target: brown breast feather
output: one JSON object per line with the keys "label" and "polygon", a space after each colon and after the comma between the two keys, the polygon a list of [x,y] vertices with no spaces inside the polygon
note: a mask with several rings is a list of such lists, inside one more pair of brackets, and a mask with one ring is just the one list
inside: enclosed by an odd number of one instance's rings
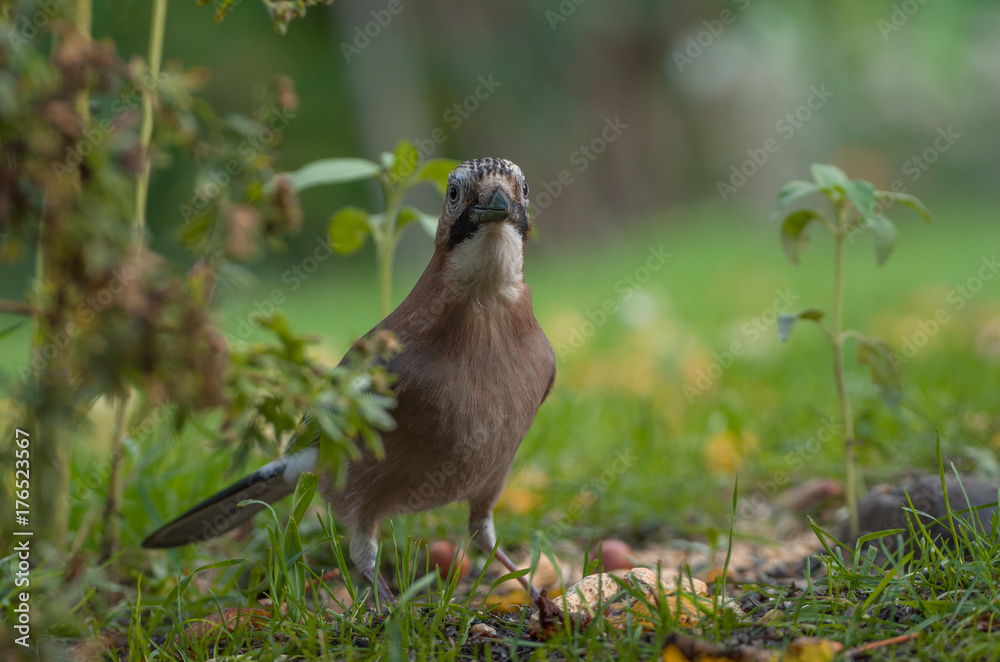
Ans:
{"label": "brown breast feather", "polygon": [[347,483],[342,491],[328,490],[328,497],[345,523],[355,526],[375,522],[396,512],[414,512],[469,498],[495,500],[503,488],[513,457],[554,381],[555,361],[553,349],[533,315],[529,288],[524,284],[515,302],[465,300],[446,283],[444,254],[436,253],[408,297],[376,329],[392,330],[403,347],[387,368],[399,377],[394,388],[399,403],[392,413],[398,428],[382,435],[387,456],[378,461],[368,452],[349,468]]}

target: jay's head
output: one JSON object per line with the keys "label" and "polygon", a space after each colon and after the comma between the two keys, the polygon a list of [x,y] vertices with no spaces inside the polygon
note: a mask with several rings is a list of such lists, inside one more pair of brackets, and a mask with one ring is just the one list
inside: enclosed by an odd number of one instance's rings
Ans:
{"label": "jay's head", "polygon": [[466,252],[472,249],[469,243],[480,244],[508,242],[516,236],[523,250],[530,228],[528,209],[528,186],[519,166],[509,161],[498,158],[484,158],[462,162],[449,176],[444,197],[444,205],[435,242],[438,249],[450,252],[458,250]]}

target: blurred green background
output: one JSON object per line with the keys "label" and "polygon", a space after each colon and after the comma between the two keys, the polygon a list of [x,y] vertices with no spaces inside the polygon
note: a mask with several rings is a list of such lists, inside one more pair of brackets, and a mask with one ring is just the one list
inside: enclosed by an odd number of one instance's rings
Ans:
{"label": "blurred green background", "polygon": [[[376,157],[408,137],[426,157],[502,156],[520,164],[531,186],[538,236],[529,246],[526,277],[533,290],[536,314],[559,354],[557,384],[520,453],[497,523],[502,534],[519,538],[556,523],[575,498],[587,503],[569,530],[584,539],[599,530],[639,539],[666,526],[687,532],[724,525],[736,468],[744,496],[766,493],[778,472],[790,474],[783,485],[841,472],[840,443],[804,448],[835,410],[829,349],[814,328],[798,328],[787,346],[776,339],[776,301],[792,300],[791,308],[830,307],[831,244],[818,236],[797,268],[782,253],[770,206],[785,180],[808,178],[810,162],[831,162],[882,189],[897,183],[926,202],[936,219],[930,227],[906,209],[889,210],[901,228],[897,252],[879,269],[866,236],[848,246],[847,324],[884,338],[904,356],[904,399],[886,408],[851,355],[849,376],[869,478],[887,479],[934,466],[934,439],[940,431],[948,460],[1000,480],[995,454],[1000,444],[1000,280],[989,267],[1000,243],[1000,129],[1000,5],[990,2],[783,2],[760,0],[709,2],[408,2],[362,2],[345,0],[314,8],[280,37],[259,2],[248,0],[215,25],[212,7],[173,1],[169,11],[164,58],[212,71],[203,93],[218,108],[242,113],[279,74],[293,78],[300,103],[280,146],[283,170],[329,156]],[[379,319],[371,245],[354,257],[331,257],[306,279],[288,279],[324,239],[330,214],[347,203],[378,210],[380,191],[372,184],[311,189],[303,195],[304,228],[287,249],[256,264],[250,290],[226,292],[223,323],[233,334],[276,288],[287,297],[282,309],[298,331],[320,334],[317,351],[332,363]],[[137,543],[154,525],[227,482],[228,458],[207,448],[203,435],[189,429],[182,439],[160,445],[138,433],[129,446],[125,539]],[[191,159],[175,152],[154,171],[148,221],[154,249],[178,257],[182,207],[195,197]],[[94,36],[111,36],[123,56],[146,51],[149,3],[97,1]],[[416,227],[403,236],[394,298],[402,300],[431,255],[430,239]],[[88,443],[73,449],[84,479],[107,441],[110,413],[98,406]],[[624,450],[639,458],[593,501],[586,486]],[[3,341],[3,366],[13,369],[28,356],[27,333]],[[4,295],[18,299],[29,283],[29,264],[0,283]],[[457,507],[419,519],[461,532],[463,511]],[[74,502],[76,525],[100,508],[100,490]],[[412,196],[418,207],[436,212],[441,199],[428,187]],[[733,341],[745,345],[743,356],[726,358]],[[670,254],[648,272],[647,258]],[[942,308],[950,321],[929,325]],[[145,436],[165,440],[170,431],[156,430]],[[616,312],[599,313],[609,300]]]}
{"label": "blurred green background", "polygon": [[[831,162],[883,189],[899,178],[918,197],[995,203],[1000,169],[996,106],[1000,100],[1000,52],[994,37],[1000,21],[1000,7],[991,2],[923,3],[774,2],[746,0],[700,3],[659,2],[574,2],[401,3],[398,15],[387,12],[388,2],[342,2],[316,7],[281,36],[273,32],[261,4],[244,0],[216,26],[211,6],[170,3],[164,58],[210,69],[212,78],[202,93],[218,108],[246,112],[257,88],[284,74],[295,80],[301,105],[285,131],[284,164],[290,170],[316,158],[345,155],[373,157],[408,137],[423,153],[460,159],[493,154],[514,160],[528,174],[543,239],[538,253],[558,252],[567,242],[588,244],[616,236],[637,217],[694,204],[716,205],[723,214],[761,225],[777,190],[787,179],[804,177],[811,162]],[[149,221],[160,244],[169,242],[179,222],[177,207],[193,198],[190,172],[179,153],[172,169],[156,173]],[[122,55],[146,52],[149,3],[97,2],[94,34],[114,37]],[[303,249],[323,230],[330,212],[346,202],[378,204],[375,186],[307,192]],[[724,201],[717,188],[771,137],[780,148]],[[588,157],[579,150],[599,138],[609,119],[627,125],[601,153]],[[941,130],[954,137],[926,166],[912,161],[934,146]],[[556,194],[559,174],[567,169],[574,182]],[[815,88],[825,91],[816,108],[803,107]],[[426,242],[414,242],[413,253],[427,250]],[[422,266],[424,255],[414,255],[412,264]],[[425,204],[438,205],[428,192]]]}

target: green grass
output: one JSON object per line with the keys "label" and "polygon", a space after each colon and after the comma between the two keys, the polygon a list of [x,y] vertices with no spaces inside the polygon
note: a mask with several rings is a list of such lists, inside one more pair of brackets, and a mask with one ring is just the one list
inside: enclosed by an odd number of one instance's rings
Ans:
{"label": "green grass", "polygon": [[[506,547],[523,553],[544,539],[580,565],[590,539],[620,536],[638,546],[670,536],[726,540],[732,508],[733,466],[738,469],[741,500],[766,492],[777,475],[793,485],[816,476],[842,476],[842,450],[838,439],[817,446],[807,443],[836,412],[830,351],[816,329],[802,325],[783,346],[772,323],[754,332],[754,320],[771,310],[778,290],[799,296],[795,308],[830,307],[831,246],[818,236],[801,267],[791,267],[782,254],[775,225],[756,219],[726,218],[713,209],[692,209],[659,218],[595,245],[556,247],[543,241],[530,244],[527,271],[539,320],[557,349],[587,335],[581,347],[559,357],[556,386],[518,454],[509,485],[528,500],[504,499],[497,511],[497,527]],[[35,570],[36,595],[47,595],[37,627],[69,640],[112,630],[131,643],[130,659],[142,659],[150,644],[182,659],[210,659],[218,642],[177,642],[185,626],[227,607],[257,606],[254,586],[265,586],[273,520],[261,514],[250,536],[161,552],[145,552],[138,544],[149,531],[269,457],[260,450],[239,468],[213,440],[214,416],[174,434],[169,415],[133,430],[126,446],[122,554],[105,568],[95,562],[100,534],[111,411],[99,401],[73,447],[72,525],[82,566],[69,577],[55,570]],[[950,318],[903,366],[904,396],[900,406],[886,407],[851,354],[847,364],[866,480],[892,482],[909,473],[935,470],[938,433],[945,462],[997,479],[996,447],[1000,442],[1000,382],[995,377],[1000,354],[1000,278],[992,279],[958,310],[954,293],[1000,245],[993,210],[943,212],[934,207],[936,226],[902,219],[898,250],[881,269],[866,238],[848,248],[846,325],[883,337],[898,349],[942,308]],[[767,624],[777,631],[776,648],[798,635],[825,636],[850,646],[920,630],[919,640],[871,652],[875,659],[985,659],[1000,654],[1000,647],[978,622],[995,612],[996,535],[970,531],[960,551],[927,549],[927,565],[914,570],[897,558],[887,569],[826,558],[827,575],[783,597],[782,616]],[[633,622],[622,631],[597,619],[582,631],[565,630],[547,643],[525,641],[523,619],[485,615],[466,601],[451,605],[440,600],[447,587],[434,585],[430,594],[384,616],[354,608],[341,618],[306,603],[303,622],[272,610],[262,627],[246,627],[231,637],[223,652],[263,647],[260,658],[285,653],[312,659],[399,657],[446,659],[475,654],[468,629],[477,621],[489,622],[503,635],[490,655],[549,653],[573,659],[655,657],[677,629],[676,615],[655,606],[650,629]],[[243,303],[233,296],[224,309],[230,332],[275,288],[284,288],[282,310],[297,331],[323,334],[315,350],[332,363],[378,320],[374,271],[361,257],[345,263],[334,257],[293,291],[280,277],[295,262],[281,263]],[[385,570],[410,578],[415,540],[464,539],[467,510],[457,505],[397,520],[383,528]],[[318,575],[343,561],[336,531],[308,516],[301,535],[310,569]],[[722,621],[704,621],[701,636],[725,645],[761,635],[765,626]],[[626,299],[623,284],[661,244],[672,256]],[[418,275],[422,260],[405,255],[394,295],[400,301]],[[1,366],[10,371],[23,360],[24,336],[5,337]],[[746,349],[708,383],[697,381],[735,341]],[[617,310],[589,332],[591,320],[608,300]],[[624,472],[601,475],[619,456],[629,458]],[[226,559],[246,559],[245,563],[194,571]],[[181,580],[194,575],[184,591],[170,594]],[[769,600],[752,619],[778,605]],[[567,516],[575,502],[584,505],[573,518]],[[283,523],[290,504],[276,507]],[[5,574],[0,597],[11,588]]]}

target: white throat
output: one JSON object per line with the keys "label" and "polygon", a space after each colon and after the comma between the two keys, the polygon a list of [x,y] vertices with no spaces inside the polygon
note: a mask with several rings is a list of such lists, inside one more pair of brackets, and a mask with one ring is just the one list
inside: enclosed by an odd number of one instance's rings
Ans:
{"label": "white throat", "polygon": [[487,224],[479,229],[473,236],[454,247],[446,262],[449,279],[460,294],[485,302],[497,299],[509,303],[517,299],[524,284],[522,239],[516,228],[509,223],[501,222]]}

